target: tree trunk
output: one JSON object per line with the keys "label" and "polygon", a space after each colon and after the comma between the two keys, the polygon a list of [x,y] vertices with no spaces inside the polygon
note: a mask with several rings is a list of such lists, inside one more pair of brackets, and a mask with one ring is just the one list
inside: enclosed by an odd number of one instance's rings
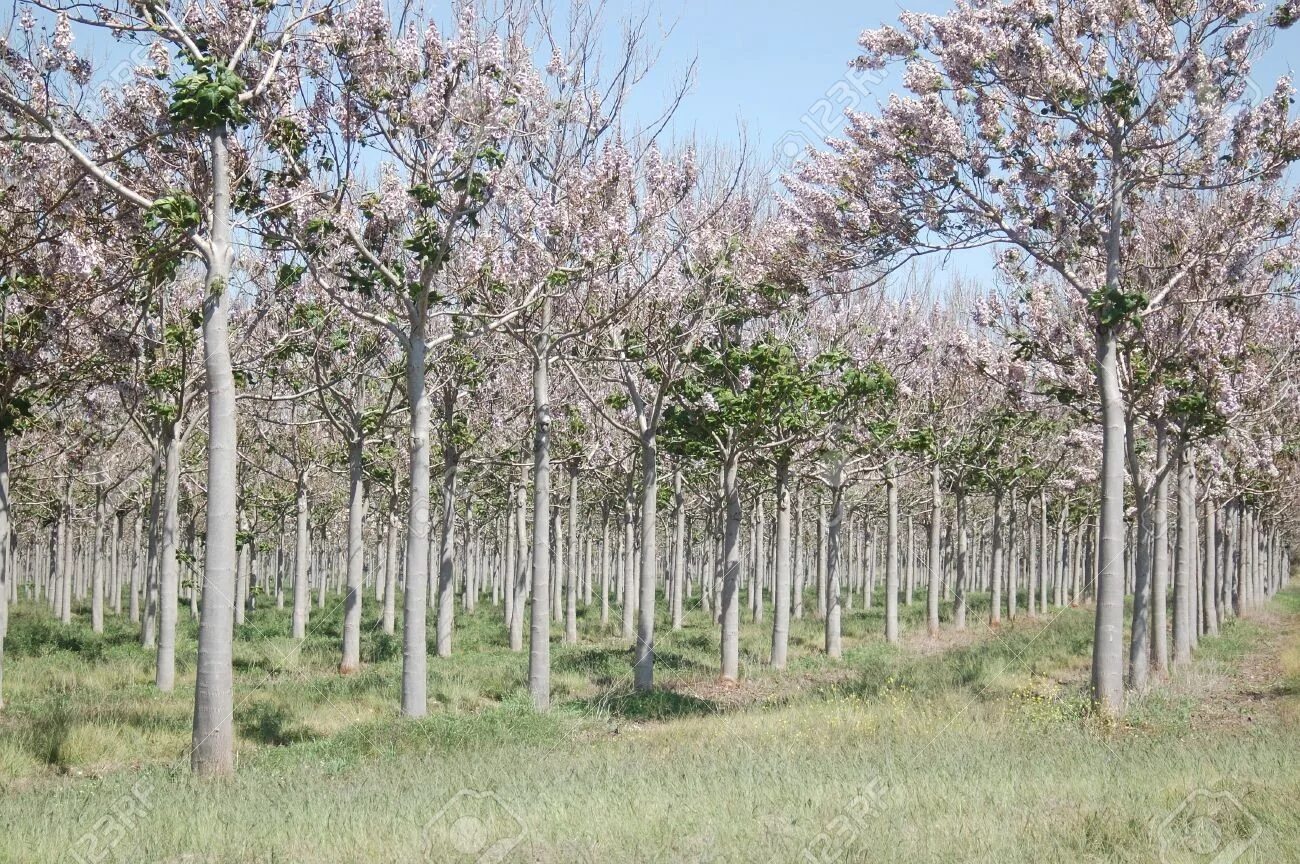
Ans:
{"label": "tree trunk", "polygon": [[295,575],[293,587],[292,638],[301,640],[305,638],[309,612],[309,554],[308,495],[305,474],[300,471],[297,478],[296,491]]}
{"label": "tree trunk", "polygon": [[427,590],[429,566],[430,502],[430,445],[432,408],[425,381],[427,353],[425,324],[422,319],[411,331],[407,353],[407,390],[410,407],[410,472],[403,612],[403,658],[401,712],[405,717],[423,718],[427,712]]}
{"label": "tree trunk", "polygon": [[1192,587],[1192,526],[1194,522],[1194,507],[1191,490],[1191,462],[1187,455],[1187,446],[1181,433],[1176,446],[1178,513],[1174,578],[1173,665],[1180,668],[1190,662],[1192,641],[1191,632],[1192,623],[1190,594]]}
{"label": "tree trunk", "polygon": [[[443,658],[451,657],[455,601],[454,580],[455,524],[459,453],[450,443],[444,443],[441,500],[440,549],[437,583],[437,614],[435,626],[436,655]],[[468,568],[466,568],[466,602],[471,594],[468,582]]]}
{"label": "tree trunk", "polygon": [[775,567],[774,602],[771,659],[772,666],[777,669],[784,669],[787,663],[790,613],[791,567],[790,549],[791,545],[791,507],[789,483],[789,462],[785,459],[779,459],[776,466],[776,483],[775,496],[777,512],[775,546]]}
{"label": "tree trunk", "polygon": [[675,524],[673,577],[671,607],[671,626],[674,631],[682,629],[686,574],[686,524],[685,501],[682,488],[682,472],[680,466],[674,469],[672,482],[673,486]]}
{"label": "tree trunk", "polygon": [[[899,544],[898,481],[895,473],[894,460],[890,458],[885,479],[887,504],[887,512],[885,586],[885,637],[887,642],[892,644],[899,642]],[[873,554],[873,580],[874,578],[874,552]]]}
{"label": "tree trunk", "polygon": [[1205,553],[1203,575],[1204,617],[1205,633],[1212,636],[1218,634],[1219,624],[1217,565],[1218,550],[1217,545],[1216,508],[1208,494],[1205,503]]}
{"label": "tree trunk", "polygon": [[575,466],[570,472],[569,483],[569,515],[568,562],[566,579],[565,614],[565,643],[576,644],[578,640],[577,613],[579,570],[579,559],[578,555],[580,539],[578,528],[579,514],[579,472]]}
{"label": "tree trunk", "polygon": [[191,769],[202,775],[223,774],[233,770],[233,599],[236,564],[237,456],[236,396],[227,329],[229,298],[228,282],[233,261],[229,207],[231,194],[227,161],[227,131],[223,125],[210,133],[213,202],[203,330],[209,425],[205,542],[202,601],[198,643]]}
{"label": "tree trunk", "polygon": [[[1165,469],[1157,479],[1153,522],[1151,596],[1151,664],[1154,671],[1162,675],[1168,670],[1167,593],[1169,569],[1168,549],[1169,472]],[[1169,464],[1167,432],[1163,424],[1157,424],[1156,466],[1165,466]]]}
{"label": "tree trunk", "polygon": [[642,433],[640,451],[642,471],[642,481],[640,511],[640,539],[639,592],[637,631],[634,652],[634,688],[643,692],[653,687],[653,663],[657,570],[657,510],[658,492],[657,439],[653,430]]}
{"label": "tree trunk", "polygon": [[365,547],[363,531],[366,505],[364,494],[364,452],[363,441],[359,438],[349,443],[349,489],[346,588],[344,607],[342,652],[340,672],[346,674],[356,671],[360,663],[360,642],[362,607],[362,582]]}
{"label": "tree trunk", "polygon": [[724,455],[722,471],[726,518],[723,536],[723,570],[720,595],[717,608],[721,625],[721,675],[724,680],[737,681],[739,673],[739,619],[740,535],[742,516],[740,495],[738,485],[738,449],[732,445]]}
{"label": "tree trunk", "polygon": [[550,694],[550,539],[547,528],[550,505],[550,431],[551,421],[549,396],[550,320],[550,298],[543,300],[541,326],[535,338],[533,379],[534,421],[533,471],[534,476],[532,600],[530,623],[530,646],[528,676],[529,692],[536,711],[549,710]]}
{"label": "tree trunk", "polygon": [[954,584],[954,602],[953,625],[956,630],[965,629],[966,619],[966,596],[968,585],[968,556],[968,539],[966,521],[965,495],[963,490],[959,487],[956,493],[955,504],[955,511],[957,538],[956,573]]}
{"label": "tree trunk", "polygon": [[[105,562],[102,551],[104,528],[104,523],[107,517],[103,491],[96,489],[96,507],[92,546],[90,550],[92,594],[92,633],[103,633],[104,621]],[[7,547],[0,547],[0,556],[6,555]]]}
{"label": "tree trunk", "polygon": [[931,500],[929,538],[927,600],[927,626],[930,637],[937,637],[939,633],[939,612],[942,569],[942,552],[941,548],[942,524],[940,470],[937,463],[931,466]]}
{"label": "tree trunk", "polygon": [[1003,509],[1002,492],[999,488],[993,495],[993,510],[991,535],[991,555],[989,579],[991,588],[991,597],[989,619],[990,626],[999,626],[1001,619],[1003,554],[1004,553],[1002,533],[1003,527]]}
{"label": "tree trunk", "polygon": [[159,589],[159,626],[156,665],[156,685],[162,692],[172,692],[175,682],[175,653],[179,576],[177,547],[180,459],[180,445],[173,427],[168,423],[163,431],[164,469],[163,516]]}
{"label": "tree trunk", "polygon": [[7,630],[9,586],[16,577],[16,569],[9,554],[10,542],[10,526],[11,522],[8,438],[7,429],[0,424],[0,711],[4,708],[3,674],[4,668],[4,642]]}
{"label": "tree trunk", "polygon": [[842,614],[839,559],[840,555],[840,535],[843,518],[843,488],[841,467],[835,466],[831,480],[831,509],[828,524],[826,551],[827,583],[827,607],[825,637],[825,648],[829,657],[840,658],[842,654],[841,618]]}

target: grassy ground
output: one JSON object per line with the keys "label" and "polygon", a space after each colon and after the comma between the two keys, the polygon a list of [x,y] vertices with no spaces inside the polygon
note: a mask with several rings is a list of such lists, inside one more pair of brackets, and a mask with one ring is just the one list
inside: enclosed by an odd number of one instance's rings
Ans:
{"label": "grassy ground", "polygon": [[657,651],[659,691],[640,697],[629,690],[630,650],[584,620],[584,644],[554,647],[555,710],[538,717],[519,691],[527,659],[503,649],[504,633],[490,607],[458,621],[456,658],[430,661],[430,718],[416,723],[396,718],[401,646],[367,620],[361,673],[336,675],[339,614],[316,613],[306,642],[290,640],[287,613],[263,608],[239,631],[236,648],[238,776],[198,783],[186,773],[195,632],[186,622],[175,694],[153,691],[150,655],[136,646],[134,632],[111,618],[106,635],[60,626],[41,609],[20,604],[11,615],[5,678],[7,707],[0,719],[0,862],[598,862],[749,861],[786,862],[1288,861],[1300,856],[1300,595],[1294,590],[1201,648],[1195,665],[1133,703],[1122,723],[1103,723],[1085,709],[1092,620],[1087,608],[927,640],[918,605],[904,610],[905,644],[885,646],[879,609],[846,616],[846,657],[834,664],[821,655],[819,622],[795,622],[790,670],[776,674],[762,665],[769,637],[766,625],[744,626],[742,684],[717,683],[716,631],[698,611],[679,634],[662,629]]}

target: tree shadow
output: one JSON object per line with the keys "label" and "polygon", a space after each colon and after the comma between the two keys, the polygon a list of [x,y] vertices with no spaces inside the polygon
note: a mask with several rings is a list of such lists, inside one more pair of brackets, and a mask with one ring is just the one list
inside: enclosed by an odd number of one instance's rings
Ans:
{"label": "tree shadow", "polygon": [[236,710],[235,719],[241,736],[272,746],[284,746],[314,740],[317,736],[297,724],[291,712],[283,706],[262,702],[245,706]]}
{"label": "tree shadow", "polygon": [[621,688],[608,691],[590,699],[582,700],[578,704],[591,710],[607,714],[611,717],[625,720],[647,722],[706,716],[720,713],[721,707],[714,701],[671,690],[631,691]]}

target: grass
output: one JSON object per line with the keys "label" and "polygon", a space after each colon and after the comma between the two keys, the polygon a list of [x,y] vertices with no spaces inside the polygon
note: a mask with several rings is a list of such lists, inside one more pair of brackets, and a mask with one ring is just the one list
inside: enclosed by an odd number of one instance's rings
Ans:
{"label": "grass", "polygon": [[293,642],[285,610],[259,609],[236,635],[238,771],[230,780],[195,781],[187,771],[195,628],[185,620],[179,638],[177,691],[160,695],[152,686],[151,656],[136,645],[134,629],[109,616],[106,634],[60,625],[35,605],[14,608],[6,646],[6,710],[0,717],[0,862],[112,861],[208,862],[516,861],[520,862],[831,861],[1152,862],[1212,860],[1203,844],[1241,839],[1245,862],[1291,860],[1300,846],[1300,626],[1300,591],[1287,591],[1251,620],[1233,622],[1219,639],[1204,639],[1195,664],[1132,702],[1122,722],[1106,722],[1086,710],[1092,621],[1090,609],[1072,609],[987,629],[976,597],[968,634],[925,638],[922,605],[904,607],[904,645],[885,645],[880,609],[847,614],[844,660],[832,662],[820,652],[820,622],[794,622],[789,670],[767,668],[768,624],[742,628],[742,683],[716,682],[717,634],[705,615],[693,611],[681,633],[659,630],[656,691],[641,695],[630,688],[630,649],[584,616],[582,644],[553,646],[554,710],[537,716],[520,690],[527,658],[504,649],[504,631],[490,606],[458,618],[454,658],[429,660],[430,717],[414,723],[396,717],[401,645],[382,634],[367,609],[361,672],[336,674],[341,615],[314,610],[307,640]]}

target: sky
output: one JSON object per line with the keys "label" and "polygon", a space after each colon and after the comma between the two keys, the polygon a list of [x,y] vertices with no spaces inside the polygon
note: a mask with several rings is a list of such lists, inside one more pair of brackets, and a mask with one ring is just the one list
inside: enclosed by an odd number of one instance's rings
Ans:
{"label": "sky", "polygon": [[[653,0],[661,29],[672,28],[662,46],[658,62],[631,102],[632,113],[661,111],[666,96],[694,59],[696,66],[693,88],[676,114],[671,132],[676,136],[737,146],[742,139],[755,159],[773,164],[773,179],[809,144],[816,145],[840,132],[845,108],[869,111],[900,87],[897,72],[887,77],[849,70],[848,64],[858,53],[857,38],[863,30],[894,22],[903,9],[941,14],[952,7],[951,0],[906,0],[906,5],[858,0]],[[1266,94],[1275,80],[1300,64],[1300,29],[1299,25],[1281,32],[1265,56],[1256,64],[1255,77]],[[990,273],[990,252],[968,252],[945,263],[947,269],[982,279]],[[643,7],[634,0],[608,0],[611,14]]]}

